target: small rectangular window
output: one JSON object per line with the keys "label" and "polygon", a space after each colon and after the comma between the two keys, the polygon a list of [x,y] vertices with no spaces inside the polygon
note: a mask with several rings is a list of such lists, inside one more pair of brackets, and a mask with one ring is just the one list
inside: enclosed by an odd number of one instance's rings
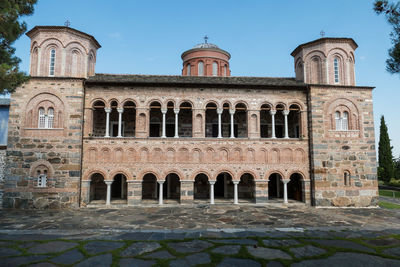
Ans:
{"label": "small rectangular window", "polygon": [[42,174],[38,176],[37,181],[37,187],[46,187],[47,185],[47,178],[46,174]]}

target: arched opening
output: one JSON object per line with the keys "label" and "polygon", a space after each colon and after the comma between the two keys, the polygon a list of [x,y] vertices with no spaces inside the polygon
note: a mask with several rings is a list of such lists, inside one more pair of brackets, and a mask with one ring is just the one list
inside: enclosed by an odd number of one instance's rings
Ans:
{"label": "arched opening", "polygon": [[290,176],[290,180],[287,186],[288,194],[288,198],[291,199],[304,202],[303,194],[302,181],[302,177],[299,173],[295,173]]}
{"label": "arched opening", "polygon": [[240,181],[238,185],[238,195],[239,199],[241,199],[254,200],[255,196],[255,183],[253,175],[249,174],[250,173],[246,173],[241,176]]}
{"label": "arched opening", "polygon": [[218,64],[217,62],[213,62],[212,67],[212,76],[218,76]]}
{"label": "arched opening", "polygon": [[185,102],[180,105],[179,109],[180,109],[178,117],[178,131],[179,137],[192,137],[192,110],[192,106],[189,102]]}
{"label": "arched opening", "polygon": [[270,113],[271,109],[271,106],[267,104],[263,104],[261,107],[260,116],[260,134],[261,138],[271,138],[272,136],[272,118]]}
{"label": "arched opening", "polygon": [[136,124],[136,107],[134,102],[132,101],[126,101],[123,106],[122,123],[124,127],[122,129],[122,136],[127,137],[133,137],[135,136]]}
{"label": "arched opening", "polygon": [[149,173],[149,174],[144,175],[142,183],[142,199],[149,199],[154,200],[158,199],[158,185],[156,176],[153,174]]}
{"label": "arched opening", "polygon": [[247,123],[247,110],[246,106],[242,103],[238,103],[235,107],[234,122],[234,129],[235,137],[242,138],[247,138],[248,134]]}
{"label": "arched opening", "polygon": [[163,185],[163,198],[166,199],[172,199],[179,200],[180,198],[180,179],[178,175],[174,173],[171,173],[167,175],[165,181]]}
{"label": "arched opening", "polygon": [[[109,116],[110,116],[110,137],[117,137],[118,135],[118,130],[119,124],[118,119],[119,121],[119,116],[117,108],[118,108],[118,104],[116,101],[112,101],[110,104],[111,112]],[[124,128],[122,124],[122,129]]]}
{"label": "arched opening", "polygon": [[149,136],[152,137],[161,137],[162,131],[162,119],[161,104],[158,102],[155,101],[150,104],[150,131]]}
{"label": "arched opening", "polygon": [[203,76],[204,74],[204,63],[201,61],[199,61],[198,64],[198,76]]}
{"label": "arched opening", "polygon": [[127,200],[127,185],[126,176],[123,174],[116,174],[114,177],[113,182],[111,186],[111,197],[113,201],[116,200],[116,201],[121,200]]}
{"label": "arched opening", "polygon": [[230,120],[230,116],[229,109],[230,111],[230,106],[228,103],[224,103],[223,106],[221,117],[221,122],[222,126],[221,131],[222,129],[222,136],[225,137],[230,137],[230,132],[231,126],[230,128],[231,123]]}
{"label": "arched opening", "polygon": [[206,137],[218,137],[218,122],[217,107],[215,103],[208,103],[206,106],[206,128],[205,126],[206,133]]}
{"label": "arched opening", "polygon": [[234,195],[234,187],[232,179],[232,177],[229,173],[225,172],[218,174],[217,179],[215,185],[215,193],[214,191],[215,198],[223,198],[227,199],[228,198],[233,199]]}
{"label": "arched opening", "polygon": [[187,64],[186,68],[187,72],[187,76],[191,76],[191,67],[190,63],[188,64]]}
{"label": "arched opening", "polygon": [[284,123],[284,116],[283,111],[284,113],[285,108],[282,104],[278,104],[276,107],[275,122],[275,132],[276,138],[283,138],[284,136],[285,127]]}
{"label": "arched opening", "polygon": [[344,171],[344,186],[351,186],[351,177],[349,172],[348,171]]}
{"label": "arched opening", "polygon": [[175,118],[174,107],[174,103],[171,101],[167,103],[166,123],[166,137],[174,137],[175,135]]}
{"label": "arched opening", "polygon": [[93,117],[92,119],[93,123],[93,127],[92,136],[99,137],[103,137],[105,136],[106,126],[106,120],[105,103],[102,101],[96,101],[93,105],[92,107],[93,111]]}
{"label": "arched opening", "polygon": [[317,84],[321,84],[322,82],[322,66],[321,59],[317,56],[316,56],[311,59],[310,73],[309,71],[310,81],[310,83]]}
{"label": "arched opening", "polygon": [[277,173],[274,173],[269,176],[268,190],[268,194],[269,198],[283,198],[283,184],[281,175]]}
{"label": "arched opening", "polygon": [[194,188],[194,199],[208,199],[210,196],[210,186],[208,180],[208,176],[202,173],[200,173],[195,177]]}
{"label": "arched opening", "polygon": [[288,133],[290,138],[299,138],[301,133],[300,134],[301,124],[301,118],[300,107],[297,105],[294,104],[289,107],[288,122]]}
{"label": "arched opening", "polygon": [[105,184],[103,175],[99,173],[95,173],[91,175],[90,188],[90,193],[89,202],[92,202],[105,203],[107,195],[107,185]]}

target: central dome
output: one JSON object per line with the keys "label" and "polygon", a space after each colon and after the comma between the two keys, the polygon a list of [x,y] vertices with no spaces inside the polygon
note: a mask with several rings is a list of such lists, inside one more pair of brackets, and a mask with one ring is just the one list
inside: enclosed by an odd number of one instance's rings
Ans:
{"label": "central dome", "polygon": [[194,48],[214,48],[218,49],[220,48],[216,45],[211,43],[200,43],[202,44],[198,44],[193,47]]}

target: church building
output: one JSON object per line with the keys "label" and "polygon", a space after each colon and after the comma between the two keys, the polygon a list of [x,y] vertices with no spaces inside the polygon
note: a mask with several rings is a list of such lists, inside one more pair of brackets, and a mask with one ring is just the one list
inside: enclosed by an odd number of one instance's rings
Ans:
{"label": "church building", "polygon": [[358,45],[352,38],[322,38],[297,46],[292,52],[295,77],[285,78],[230,76],[230,53],[206,41],[182,53],[182,75],[128,75],[95,73],[97,51],[101,46],[93,36],[69,27],[59,26],[36,26],[26,34],[31,39],[30,54],[30,80],[17,89],[11,96],[9,114],[6,166],[3,184],[3,206],[7,208],[59,208],[97,206],[112,206],[224,204],[240,205],[247,202],[266,206],[270,203],[302,203],[315,206],[352,206],[361,207],[377,205],[377,174],[372,94],[373,86],[356,86],[354,53]]}

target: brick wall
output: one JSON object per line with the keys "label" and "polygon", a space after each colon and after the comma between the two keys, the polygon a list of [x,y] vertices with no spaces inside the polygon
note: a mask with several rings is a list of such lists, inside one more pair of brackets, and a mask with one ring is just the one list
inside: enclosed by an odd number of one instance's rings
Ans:
{"label": "brick wall", "polygon": [[0,150],[0,209],[2,208],[3,200],[3,192],[4,182],[5,174],[4,176],[5,168],[5,162],[6,150]]}

